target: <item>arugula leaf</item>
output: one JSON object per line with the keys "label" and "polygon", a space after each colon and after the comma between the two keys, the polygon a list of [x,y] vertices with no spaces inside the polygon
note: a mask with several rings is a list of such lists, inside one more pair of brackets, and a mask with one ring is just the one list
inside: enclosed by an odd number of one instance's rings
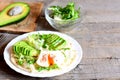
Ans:
{"label": "arugula leaf", "polygon": [[60,69],[59,68],[57,64],[54,64],[48,67],[36,66],[36,68],[39,72],[43,70],[47,70],[47,71],[56,69]]}
{"label": "arugula leaf", "polygon": [[62,20],[74,20],[80,17],[79,15],[80,11],[80,7],[77,11],[75,8],[75,3],[71,2],[69,2],[65,7],[57,6],[52,6],[49,8],[47,9],[52,11],[52,13],[50,15],[51,17],[55,19],[56,18],[60,18]]}
{"label": "arugula leaf", "polygon": [[23,65],[25,63],[30,64],[34,64],[37,59],[37,58],[30,56],[25,56],[20,53],[19,55],[15,54],[16,60],[17,58],[17,62],[19,65]]}
{"label": "arugula leaf", "polygon": [[37,59],[33,57],[29,56],[25,56],[26,60],[27,63],[30,64],[34,64]]}

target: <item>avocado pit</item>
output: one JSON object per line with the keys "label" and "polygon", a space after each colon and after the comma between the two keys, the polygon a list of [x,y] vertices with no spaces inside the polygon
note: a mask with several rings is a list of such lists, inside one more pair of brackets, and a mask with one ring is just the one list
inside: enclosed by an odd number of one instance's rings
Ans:
{"label": "avocado pit", "polygon": [[23,10],[21,6],[15,6],[14,8],[10,9],[10,12],[9,10],[8,15],[13,16],[17,15],[23,12]]}

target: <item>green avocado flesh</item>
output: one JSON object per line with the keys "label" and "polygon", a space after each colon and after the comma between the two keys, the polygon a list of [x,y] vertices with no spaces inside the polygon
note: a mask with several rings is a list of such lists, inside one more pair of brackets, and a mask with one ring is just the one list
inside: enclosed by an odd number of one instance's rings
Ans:
{"label": "green avocado flesh", "polygon": [[47,36],[46,41],[45,41],[48,46],[49,44],[49,48],[50,50],[54,50],[61,49],[64,45],[65,47],[66,41],[67,40],[65,40],[59,36],[54,34],[50,34],[48,35]]}
{"label": "green avocado flesh", "polygon": [[[29,15],[30,9],[30,8],[28,4],[23,2],[15,2],[11,4],[4,8],[0,13],[0,27],[10,24],[16,22],[20,21],[26,17],[27,17],[28,13]],[[19,14],[11,16],[8,14],[10,10],[16,7],[16,6],[20,6],[22,8],[22,12]]]}
{"label": "green avocado flesh", "polygon": [[30,56],[34,56],[38,55],[38,51],[32,47],[28,45],[25,41],[20,41],[16,43],[13,45],[13,50],[15,54],[19,55],[21,52],[23,55]]}

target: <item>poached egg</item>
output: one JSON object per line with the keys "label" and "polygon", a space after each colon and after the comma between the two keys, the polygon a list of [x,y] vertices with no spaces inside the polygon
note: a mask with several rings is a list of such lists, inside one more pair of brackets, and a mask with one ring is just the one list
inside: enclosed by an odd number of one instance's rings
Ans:
{"label": "poached egg", "polygon": [[38,57],[37,62],[38,65],[45,67],[49,67],[50,65],[57,64],[59,67],[64,64],[65,59],[65,55],[60,51],[42,51]]}

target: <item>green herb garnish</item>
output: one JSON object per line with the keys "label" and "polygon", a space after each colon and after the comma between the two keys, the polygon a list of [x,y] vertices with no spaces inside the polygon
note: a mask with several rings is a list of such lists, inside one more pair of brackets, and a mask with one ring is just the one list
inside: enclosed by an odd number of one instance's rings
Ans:
{"label": "green herb garnish", "polygon": [[60,69],[59,68],[57,64],[53,64],[55,65],[52,65],[48,67],[37,66],[36,68],[39,72],[43,70],[47,70],[47,71],[56,69]]}
{"label": "green herb garnish", "polygon": [[52,6],[48,8],[48,9],[52,11],[52,13],[50,15],[52,18],[62,20],[74,20],[79,18],[80,17],[79,12],[80,14],[80,7],[77,11],[75,8],[75,3],[71,2],[69,2],[65,7],[57,6]]}

